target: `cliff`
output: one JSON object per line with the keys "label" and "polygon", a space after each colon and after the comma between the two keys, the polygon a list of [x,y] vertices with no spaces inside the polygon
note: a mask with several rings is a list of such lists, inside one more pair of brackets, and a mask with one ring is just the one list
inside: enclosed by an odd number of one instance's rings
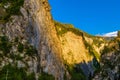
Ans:
{"label": "cliff", "polygon": [[[47,79],[54,80],[88,80],[92,79],[92,78],[96,80],[99,78],[104,78],[100,72],[101,68],[103,73],[105,73],[104,67],[103,64],[107,64],[102,61],[107,58],[106,54],[102,54],[105,53],[109,53],[107,55],[112,52],[114,54],[117,50],[117,55],[119,55],[119,47],[115,48],[114,51],[106,52],[105,52],[105,48],[115,43],[114,46],[118,46],[119,42],[119,38],[114,40],[118,42],[109,42],[115,38],[113,38],[110,40],[106,40],[106,38],[102,37],[95,36],[89,35],[89,34],[75,28],[70,24],[63,24],[53,20],[50,11],[50,6],[47,0],[3,0],[5,1],[1,1],[0,6],[1,11],[0,12],[0,79],[4,79],[8,80],[12,79],[19,80],[49,80]],[[118,64],[119,64],[118,59],[120,58],[117,58],[117,64],[114,64],[119,68]],[[107,78],[107,80],[109,75],[106,74]],[[119,70],[115,73],[118,74]],[[110,79],[114,80],[114,79],[110,77]],[[112,60],[110,64],[114,61]]]}
{"label": "cliff", "polygon": [[[12,46],[13,50],[9,52],[11,55],[16,54],[14,55],[19,55],[19,57],[24,57],[20,60],[20,64],[19,61],[18,59],[14,64],[15,66],[18,62],[18,65],[16,66],[23,65],[28,65],[26,66],[22,66],[27,68],[28,67],[27,71],[34,72],[37,80],[39,73],[44,72],[54,75],[55,79],[58,80],[63,80],[65,70],[63,64],[62,65],[61,52],[60,43],[56,34],[56,29],[55,31],[54,23],[51,16],[50,11],[50,7],[47,0],[19,0],[17,3],[17,0],[14,1],[16,2],[10,1],[6,1],[1,4],[4,5],[0,8],[2,8],[4,12],[1,13],[5,13],[7,14],[5,15],[2,15],[1,20],[1,25],[0,23],[1,31],[1,36],[7,36],[11,44],[17,37],[18,41],[19,39],[18,44],[14,45],[12,43]],[[31,52],[32,56],[28,56],[25,54],[26,50],[19,53],[17,52],[16,47],[19,47],[19,43],[23,45],[23,46],[28,44],[28,45],[30,44],[36,48],[37,52],[36,54],[34,53]],[[4,64],[0,66],[2,67],[5,65],[11,64],[14,60],[10,57],[5,56],[2,61],[1,64]],[[19,10],[17,9],[19,13],[13,12],[11,11],[8,15],[7,12],[7,10],[12,10],[11,7],[20,7]],[[12,62],[9,62],[9,59],[13,60],[12,61]],[[19,6],[20,2],[22,5]],[[8,6],[7,8],[4,6]],[[7,18],[6,20],[6,16],[7,15]],[[14,4],[16,5],[11,5]],[[7,61],[6,58],[8,59]],[[9,14],[9,18],[8,16]],[[35,54],[35,56],[33,55]],[[6,61],[5,63],[5,59]]]}
{"label": "cliff", "polygon": [[[62,55],[64,62],[63,62],[71,75],[72,75],[72,80],[88,79],[90,75],[93,76],[95,71],[100,67],[99,63],[100,59],[100,54],[101,56],[100,52],[103,48],[106,43],[107,42],[103,39],[105,38],[93,36],[88,34],[84,32],[74,28],[73,25],[69,24],[62,24],[58,22],[55,21],[55,23],[57,34],[61,42],[62,50]],[[80,74],[82,75],[79,75]]]}
{"label": "cliff", "polygon": [[112,40],[108,42],[108,43],[104,48],[101,53],[101,62],[100,60],[101,67],[99,71],[97,72],[96,73],[93,79],[94,80],[102,80],[100,79],[105,80],[103,79],[109,80],[107,79],[114,80],[119,80],[120,78],[120,38],[118,37],[116,38],[115,38]]}

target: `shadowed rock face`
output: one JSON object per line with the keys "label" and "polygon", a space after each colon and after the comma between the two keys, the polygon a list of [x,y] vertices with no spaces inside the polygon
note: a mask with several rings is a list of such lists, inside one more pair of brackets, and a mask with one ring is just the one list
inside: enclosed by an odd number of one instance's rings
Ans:
{"label": "shadowed rock face", "polygon": [[103,79],[109,80],[107,79],[114,80],[119,80],[120,78],[120,38],[118,37],[108,43],[108,46],[104,47],[104,48],[101,55],[101,62],[100,60],[101,67],[100,71],[96,73],[93,79],[93,80],[97,80],[95,79],[100,80],[105,80]]}

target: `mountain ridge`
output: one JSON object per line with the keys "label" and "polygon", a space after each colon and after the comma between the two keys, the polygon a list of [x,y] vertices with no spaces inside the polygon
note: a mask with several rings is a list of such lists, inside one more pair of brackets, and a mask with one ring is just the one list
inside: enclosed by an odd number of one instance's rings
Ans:
{"label": "mountain ridge", "polygon": [[[3,80],[7,78],[9,80],[9,78],[19,80],[73,80],[89,80],[93,79],[97,80],[102,79],[109,79],[113,80],[115,79],[119,79],[119,69],[114,68],[116,67],[119,68],[119,47],[120,42],[119,36],[111,39],[106,38],[99,36],[94,36],[87,33],[83,31],[76,29],[73,25],[69,24],[63,24],[59,22],[53,20],[50,11],[50,6],[48,2],[48,0],[19,0],[17,3],[17,0],[13,1],[9,1],[5,0],[6,1],[2,2],[0,8],[4,9],[2,11],[1,9],[0,15],[0,69],[0,79],[4,79]],[[113,66],[113,69],[110,69],[110,73],[109,71],[109,67],[105,62],[106,58],[110,57],[108,56],[110,55],[114,57],[117,59],[114,61],[113,59],[109,60],[109,64]],[[111,76],[111,71],[114,71],[117,76]],[[105,69],[108,69],[108,71],[106,72],[103,65],[107,66]],[[16,11],[15,11],[11,9],[16,8]],[[7,10],[11,12],[6,13]],[[104,73],[106,73],[105,76],[104,78]],[[6,15],[2,14],[1,13],[5,13],[5,14]],[[116,61],[118,64],[115,64]],[[102,73],[99,71],[102,70]],[[118,55],[116,57],[114,55]],[[114,62],[114,64],[111,63]],[[12,75],[9,74],[14,74]]]}

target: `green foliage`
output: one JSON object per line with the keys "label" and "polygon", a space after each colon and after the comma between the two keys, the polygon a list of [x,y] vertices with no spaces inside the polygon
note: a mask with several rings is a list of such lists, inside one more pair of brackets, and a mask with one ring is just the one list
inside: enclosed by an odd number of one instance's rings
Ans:
{"label": "green foliage", "polygon": [[18,68],[15,66],[13,66],[10,64],[6,65],[1,69],[3,70],[0,70],[0,80],[6,80],[7,77],[7,80],[35,80],[35,74],[34,73],[30,73],[28,76],[27,73],[25,69],[26,68]]}
{"label": "green foliage", "polygon": [[74,65],[70,65],[68,66],[67,64],[67,69],[69,72],[71,76],[71,80],[86,80],[86,78],[80,67],[80,65],[76,65],[72,66]]}
{"label": "green foliage", "polygon": [[64,76],[64,80],[67,80],[67,77],[66,72],[65,70]]}
{"label": "green foliage", "polygon": [[20,54],[16,55],[14,55],[15,58],[13,59],[18,60],[22,60],[24,58],[20,56]]}
{"label": "green foliage", "polygon": [[55,78],[53,76],[46,73],[42,72],[40,75],[38,80],[55,80]]}
{"label": "green foliage", "polygon": [[23,43],[19,42],[19,38],[15,38],[13,41],[9,41],[9,40],[7,36],[0,36],[0,51],[1,51],[4,53],[0,55],[3,56],[1,55],[6,55],[7,57],[8,52],[10,56],[9,57],[13,59],[21,60],[23,58],[19,55],[21,54],[14,55],[16,54],[13,54],[10,52],[13,46],[17,46],[17,51],[21,53],[25,52],[27,54],[25,55],[32,56],[32,57],[37,54],[37,52],[36,48],[31,45],[28,44],[30,43],[21,44]]}
{"label": "green foliage", "polygon": [[93,39],[93,44],[94,44],[99,48],[100,47],[103,42],[104,44],[104,40],[99,40],[103,38],[98,37],[95,37],[91,39]]}
{"label": "green foliage", "polygon": [[20,10],[19,12],[21,6],[23,5],[24,1],[25,0],[12,0],[10,1],[11,5],[12,6],[8,7],[6,11],[11,14],[13,15],[20,14]]}
{"label": "green foliage", "polygon": [[100,65],[96,58],[93,59],[93,64],[96,69],[99,69],[100,67]]}
{"label": "green foliage", "polygon": [[111,48],[110,48],[107,46],[106,45],[102,51],[102,55],[104,54],[108,54],[107,53],[111,52]]}
{"label": "green foliage", "polygon": [[[0,52],[3,52],[1,53],[0,54],[1,60],[3,56],[9,58],[7,59],[11,59],[13,60],[13,64],[12,65],[10,64],[6,65],[1,69],[0,70],[0,80],[6,80],[6,76],[7,76],[7,80],[35,80],[35,75],[36,74],[32,73],[28,75],[27,76],[26,69],[27,68],[18,68],[16,65],[16,63],[18,60],[23,61],[23,57],[24,59],[25,55],[29,55],[31,58],[31,56],[33,57],[36,53],[37,55],[37,50],[32,46],[28,43],[23,43],[25,44],[20,43],[19,38],[15,38],[14,40],[10,41],[9,40],[7,36],[0,36]],[[14,54],[14,51],[12,49],[12,47],[16,47],[17,45],[17,52],[16,50]],[[26,52],[26,54],[23,54],[23,51],[24,52]],[[19,54],[22,54],[24,55],[22,56]],[[1,65],[1,61],[0,59],[0,63]],[[21,53],[17,53],[20,52],[21,52]]]}
{"label": "green foliage", "polygon": [[0,50],[6,55],[8,53],[10,53],[10,50],[12,46],[7,37],[8,36],[0,36]]}
{"label": "green foliage", "polygon": [[1,43],[2,42],[8,42],[8,37],[6,36],[0,36]]}
{"label": "green foliage", "polygon": [[24,45],[21,43],[19,43],[17,48],[19,52],[21,52],[22,53],[24,49]]}
{"label": "green foliage", "polygon": [[91,55],[92,55],[98,59],[100,59],[100,55],[96,52],[92,46],[93,45],[91,45],[85,41],[84,42],[84,43],[90,54]]}
{"label": "green foliage", "polygon": [[16,55],[11,53],[9,57],[14,61],[17,60],[22,60],[24,58],[19,55],[21,54],[18,54]]}
{"label": "green foliage", "polygon": [[26,55],[30,56],[34,57],[33,56],[37,54],[37,52],[36,48],[31,45],[27,45],[30,43],[26,43],[24,44],[20,43],[18,39],[20,38],[15,38],[15,40],[14,40],[18,45],[17,50],[21,53],[25,52]]}
{"label": "green foliage", "polygon": [[112,40],[108,42],[107,47],[106,45],[102,51],[101,50],[102,55],[107,54],[111,52],[119,53],[118,52],[118,51],[120,47],[120,38],[118,37],[116,38],[115,38]]}
{"label": "green foliage", "polygon": [[113,65],[111,61],[106,59],[104,59],[100,61],[102,62],[106,65],[102,66],[105,68],[109,68],[108,67],[112,69],[116,66],[114,65]]}
{"label": "green foliage", "polygon": [[19,40],[19,38],[17,36],[14,41],[15,42],[17,43]]}
{"label": "green foliage", "polygon": [[26,80],[27,76],[26,72],[25,72],[24,68],[18,68],[9,64],[9,65],[4,66],[0,72],[0,80],[6,80],[7,77],[7,80]]}
{"label": "green foliage", "polygon": [[37,54],[37,51],[35,47],[31,46],[27,46],[26,49],[26,53],[28,56],[32,56]]}
{"label": "green foliage", "polygon": [[56,25],[55,29],[56,27],[57,34],[61,36],[63,34],[67,32],[67,27],[62,24],[61,24],[57,22],[55,22],[55,27]]}
{"label": "green foliage", "polygon": [[32,73],[27,76],[27,80],[37,80],[35,79],[35,75],[36,74]]}
{"label": "green foliage", "polygon": [[[25,0],[2,0],[1,4],[0,2],[0,7],[3,7],[6,11],[7,14],[1,18],[1,20],[8,21],[11,15],[16,15],[20,14],[20,7],[23,5],[24,1]],[[6,8],[4,8],[4,6],[9,6]]]}
{"label": "green foliage", "polygon": [[0,23],[4,23],[4,17],[8,15],[7,14],[4,8],[0,7]]}
{"label": "green foliage", "polygon": [[80,30],[73,27],[73,25],[69,24],[62,24],[58,22],[54,21],[56,30],[58,35],[62,36],[64,34],[69,31],[73,32],[74,34],[82,36],[83,35],[85,35],[89,37],[92,37],[92,35],[90,35]]}

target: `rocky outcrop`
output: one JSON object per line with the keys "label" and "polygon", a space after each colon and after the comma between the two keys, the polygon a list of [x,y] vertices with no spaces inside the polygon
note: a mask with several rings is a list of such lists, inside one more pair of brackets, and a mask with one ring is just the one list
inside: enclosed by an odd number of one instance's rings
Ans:
{"label": "rocky outcrop", "polygon": [[68,24],[62,24],[58,22],[55,22],[55,24],[57,32],[58,35],[62,45],[62,56],[64,61],[64,65],[65,64],[69,66],[71,66],[71,65],[75,67],[76,68],[77,68],[81,69],[84,74],[86,77],[86,79],[90,77],[88,76],[93,76],[95,71],[100,67],[98,61],[99,63],[100,57],[100,51],[103,49],[104,45],[104,39],[101,37],[95,37],[88,34],[82,31],[75,29],[72,25]]}
{"label": "rocky outcrop", "polygon": [[[87,80],[92,79],[93,75],[95,80],[104,79],[109,79],[113,80],[119,78],[119,51],[120,53],[119,46],[119,38],[113,42],[114,38],[106,38],[95,36],[90,35],[80,30],[74,28],[73,25],[69,24],[62,24],[53,20],[51,15],[50,12],[50,7],[48,3],[48,0],[19,0],[18,2],[14,2],[13,1],[14,5],[11,5],[12,2],[10,0],[7,4],[0,6],[1,11],[0,14],[0,78],[5,76],[7,79],[6,74],[9,74],[9,72],[8,68],[12,69],[12,70],[16,69],[15,71],[20,69],[24,70],[28,78],[31,76],[33,80],[44,79],[49,76],[50,79],[61,80]],[[112,67],[112,69],[107,67],[109,66],[105,64],[107,60],[108,61]],[[108,51],[112,48],[112,51],[109,52],[105,52],[106,46]],[[24,79],[29,80],[26,76]],[[34,73],[31,75],[29,76],[30,73]],[[51,77],[52,74],[55,77]],[[108,54],[103,54],[103,53],[107,53]],[[3,71],[5,74],[2,74]],[[100,72],[99,74],[99,70],[101,70]],[[7,0],[5,0],[6,3]],[[14,7],[16,6],[17,8]],[[12,9],[15,8],[14,10]],[[112,66],[115,65],[117,66]],[[20,77],[16,78],[17,79]]]}
{"label": "rocky outcrop", "polygon": [[[10,40],[12,40],[16,38],[17,37],[19,37],[20,41],[27,41],[34,46],[35,46],[38,51],[38,53],[36,57],[36,61],[35,62],[30,60],[31,61],[28,61],[30,65],[31,65],[37,66],[34,68],[34,72],[37,73],[41,73],[39,72],[43,71],[50,74],[54,75],[55,79],[58,80],[63,80],[64,75],[65,71],[64,66],[62,62],[61,53],[61,49],[59,40],[57,36],[53,20],[52,19],[50,12],[50,7],[47,0],[25,0],[23,6],[21,6],[20,11],[23,14],[21,15],[13,16],[9,17],[12,19],[6,23],[2,24],[0,24],[1,30],[1,35],[5,35],[9,37]],[[34,66],[30,67],[32,68]]]}
{"label": "rocky outcrop", "polygon": [[63,80],[64,71],[64,67],[61,61],[61,50],[58,38],[56,34],[55,28],[52,19],[50,12],[50,7],[47,0],[40,0],[42,1],[38,0],[37,1],[31,0],[25,0],[25,3],[24,8],[28,10],[25,10],[29,12],[28,15],[30,18],[31,23],[30,21],[30,23],[36,31],[35,30],[36,34],[36,38],[31,39],[33,40],[32,43],[37,45],[35,45],[38,50],[39,61],[37,62],[39,62],[39,66],[41,66],[43,70],[44,71],[53,75],[54,75],[57,80]]}
{"label": "rocky outcrop", "polygon": [[99,71],[99,72],[96,73],[94,78],[92,79],[95,80],[107,80],[105,79],[109,80],[107,79],[112,80],[119,80],[120,78],[120,63],[119,65],[120,61],[120,39],[118,38],[116,38],[114,39],[107,44],[107,47],[106,45],[102,52],[101,56],[101,60],[100,61],[101,67]]}

